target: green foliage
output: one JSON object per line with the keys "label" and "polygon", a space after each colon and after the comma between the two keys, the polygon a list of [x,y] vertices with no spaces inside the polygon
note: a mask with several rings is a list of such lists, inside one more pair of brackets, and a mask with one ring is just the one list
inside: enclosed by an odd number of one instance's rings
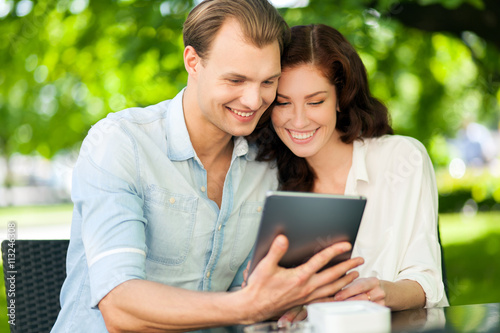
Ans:
{"label": "green foliage", "polygon": [[[5,1],[13,7],[9,14],[0,19],[0,134],[0,155],[8,156],[17,152],[24,154],[37,153],[49,158],[63,149],[77,149],[91,125],[109,113],[128,107],[149,105],[174,96],[186,83],[186,75],[183,65],[182,25],[188,12],[193,6],[193,1],[176,0],[158,1],[98,1],[42,0],[33,2],[33,7],[26,16],[16,16],[17,1]],[[499,123],[500,84],[495,79],[500,76],[499,52],[491,43],[470,32],[463,33],[462,39],[447,33],[431,33],[406,27],[396,18],[406,10],[408,1],[384,0],[326,1],[312,0],[307,8],[279,9],[289,24],[325,23],[336,27],[353,43],[366,65],[373,94],[389,106],[394,127],[398,133],[415,137],[431,148],[443,138],[452,137],[465,120],[475,119],[495,129]],[[421,0],[416,3],[424,6],[438,3],[451,10],[467,2],[480,10],[485,7],[482,0]],[[448,158],[444,149],[431,149],[431,158],[439,165],[445,165]]]}
{"label": "green foliage", "polygon": [[467,171],[463,177],[459,179],[451,177],[447,170],[439,170],[436,177],[440,196],[440,212],[453,212],[460,211],[467,201],[472,200],[477,209],[485,211],[490,210],[500,210],[500,178],[492,175],[488,169],[472,169]]}
{"label": "green foliage", "polygon": [[25,154],[36,152],[46,157],[50,157],[60,150],[78,146],[92,124],[110,112],[117,111],[127,107],[149,105],[174,96],[184,85],[186,78],[183,67],[182,56],[183,48],[181,30],[189,4],[184,1],[170,1],[167,8],[162,8],[164,15],[168,11],[168,16],[163,16],[158,2],[128,2],[92,1],[86,7],[78,8],[75,1],[47,1],[37,1],[29,14],[23,17],[16,17],[13,13],[0,20],[0,34],[5,37],[0,40],[0,84],[0,115],[2,119],[0,127],[0,154],[8,156],[16,151]]}

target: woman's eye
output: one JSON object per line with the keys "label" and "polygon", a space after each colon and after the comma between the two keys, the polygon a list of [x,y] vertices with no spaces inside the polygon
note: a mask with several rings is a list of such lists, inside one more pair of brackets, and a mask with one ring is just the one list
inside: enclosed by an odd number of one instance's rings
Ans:
{"label": "woman's eye", "polygon": [[275,104],[277,106],[282,106],[290,104],[289,102],[280,102],[276,101]]}
{"label": "woman's eye", "polygon": [[308,104],[313,105],[319,105],[323,103],[325,101],[319,101],[317,102],[311,102]]}

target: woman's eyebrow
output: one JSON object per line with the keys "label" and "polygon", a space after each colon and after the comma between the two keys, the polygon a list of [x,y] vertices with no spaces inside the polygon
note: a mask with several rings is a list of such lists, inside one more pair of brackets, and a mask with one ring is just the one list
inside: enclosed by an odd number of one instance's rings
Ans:
{"label": "woman's eyebrow", "polygon": [[313,93],[306,96],[304,97],[307,99],[313,97],[314,97],[319,94],[323,93],[327,93],[327,91],[319,91],[314,93]]}
{"label": "woman's eyebrow", "polygon": [[[306,96],[305,95],[305,99],[311,98],[314,97],[319,94],[326,93],[328,92],[326,91],[317,91],[319,92],[315,92]],[[290,99],[290,97],[279,93],[277,93],[277,96],[285,99]]]}

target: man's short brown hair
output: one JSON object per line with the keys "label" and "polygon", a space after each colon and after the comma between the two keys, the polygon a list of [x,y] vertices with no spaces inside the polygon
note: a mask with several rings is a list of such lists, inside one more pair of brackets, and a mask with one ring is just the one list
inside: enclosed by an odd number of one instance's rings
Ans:
{"label": "man's short brown hair", "polygon": [[233,18],[238,21],[244,34],[244,39],[258,47],[262,47],[272,43],[278,41],[281,53],[289,38],[289,27],[273,5],[266,0],[204,0],[193,9],[189,14],[184,24],[183,37],[185,47],[189,45],[193,47],[201,58],[205,60],[208,55],[212,42],[223,23],[229,18]]}

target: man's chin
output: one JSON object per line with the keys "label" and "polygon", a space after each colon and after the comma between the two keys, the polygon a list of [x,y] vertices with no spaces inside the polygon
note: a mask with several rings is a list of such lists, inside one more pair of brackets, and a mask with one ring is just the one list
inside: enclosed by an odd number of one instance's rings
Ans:
{"label": "man's chin", "polygon": [[233,128],[231,132],[229,133],[233,136],[247,136],[251,134],[255,129],[257,124],[255,124],[251,123],[253,124],[248,124],[244,126],[238,126],[237,128]]}

